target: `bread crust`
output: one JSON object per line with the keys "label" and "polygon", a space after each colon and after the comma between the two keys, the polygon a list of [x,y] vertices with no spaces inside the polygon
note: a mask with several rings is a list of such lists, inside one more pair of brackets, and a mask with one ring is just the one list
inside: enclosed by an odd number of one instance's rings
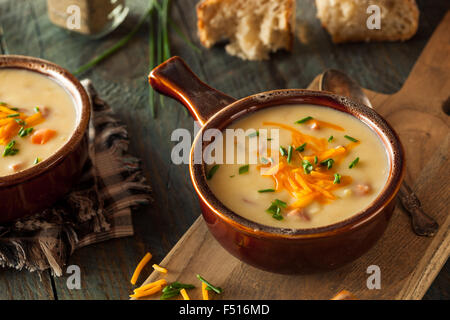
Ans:
{"label": "bread crust", "polygon": [[[390,36],[381,31],[376,33],[360,34],[353,36],[344,35],[343,33],[333,33],[330,29],[328,25],[325,20],[320,17],[319,18],[323,27],[328,31],[331,36],[334,43],[356,42],[369,41],[377,42],[390,41],[392,42],[397,41],[404,41],[408,40],[413,37],[416,33],[418,29],[419,23],[419,18],[420,12],[416,3],[415,0],[395,0],[398,1],[402,1],[404,6],[406,6],[411,14],[413,19],[411,27],[408,32],[393,36]],[[316,6],[318,6],[318,2],[322,0],[316,0]]]}
{"label": "bread crust", "polygon": [[[202,0],[196,4],[197,20],[197,31],[200,42],[204,47],[209,48],[213,46],[213,45],[220,40],[215,40],[209,39],[207,28],[208,21],[205,13],[210,6],[218,5],[221,0]],[[295,0],[286,0],[287,2],[285,13],[287,24],[285,31],[288,35],[288,39],[283,48],[289,51],[292,51],[294,42],[295,18],[296,2]]]}

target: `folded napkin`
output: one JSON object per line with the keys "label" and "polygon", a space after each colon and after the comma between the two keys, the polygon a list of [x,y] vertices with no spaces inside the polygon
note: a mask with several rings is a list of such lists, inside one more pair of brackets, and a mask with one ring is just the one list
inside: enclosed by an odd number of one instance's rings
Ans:
{"label": "folded napkin", "polygon": [[74,250],[84,246],[114,238],[129,236],[133,234],[131,209],[138,205],[147,204],[150,200],[150,187],[145,184],[138,159],[127,154],[129,140],[126,129],[122,123],[116,119],[109,105],[99,98],[89,79],[81,81],[90,96],[93,110],[89,130],[89,157],[79,182],[70,193],[52,207],[34,215],[6,224],[0,225],[0,266],[32,271],[50,269],[59,277],[63,274],[63,267]]}

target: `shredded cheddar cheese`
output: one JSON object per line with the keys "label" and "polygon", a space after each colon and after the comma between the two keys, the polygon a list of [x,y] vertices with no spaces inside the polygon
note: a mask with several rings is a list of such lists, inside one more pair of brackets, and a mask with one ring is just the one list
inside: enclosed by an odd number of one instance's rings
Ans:
{"label": "shredded cheddar cheese", "polygon": [[180,290],[180,294],[181,294],[184,300],[190,300],[190,298],[187,293],[187,292],[184,288]]}
{"label": "shredded cheddar cheese", "polygon": [[154,265],[152,267],[157,271],[158,271],[162,273],[166,273],[168,272],[167,269],[160,266],[156,264],[152,264]]}
{"label": "shredded cheddar cheese", "polygon": [[154,287],[160,286],[163,287],[167,285],[167,281],[164,279],[160,279],[162,280],[155,281],[144,285],[138,288],[134,289],[134,293],[142,292]]}
{"label": "shredded cheddar cheese", "polygon": [[131,281],[130,281],[132,285],[135,285],[140,274],[140,273],[147,263],[151,260],[152,256],[151,253],[148,252],[142,259],[137,266],[132,276]]}
{"label": "shredded cheddar cheese", "polygon": [[25,129],[32,128],[37,125],[45,121],[45,119],[40,111],[30,116],[28,116],[21,112],[11,109],[8,105],[4,104],[5,105],[0,105],[0,145],[7,145],[13,138],[19,134],[21,129]]}
{"label": "shredded cheddar cheese", "polygon": [[[299,148],[294,154],[298,157],[293,157],[289,163],[286,158],[281,155],[278,163],[273,163],[262,164],[257,167],[261,170],[261,175],[272,178],[275,184],[275,191],[287,190],[294,200],[288,207],[288,209],[304,208],[314,201],[325,204],[338,198],[333,193],[334,190],[351,184],[352,180],[350,176],[340,176],[340,180],[336,182],[335,177],[336,171],[333,167],[333,163],[338,163],[344,159],[350,149],[359,144],[359,142],[352,142],[346,146],[340,146],[333,148],[328,147],[329,143],[327,139],[310,136],[305,134],[293,127],[283,124],[275,122],[263,122],[263,125],[279,127],[290,131],[292,136],[292,146],[294,149]],[[308,120],[316,123],[320,126],[331,128],[340,131],[345,131],[342,127],[330,123],[317,120]],[[301,154],[304,150],[308,150],[307,154]]]}
{"label": "shredded cheddar cheese", "polygon": [[162,286],[158,285],[153,287],[152,287],[146,290],[142,290],[135,293],[131,295],[130,296],[130,297],[135,298],[139,298],[151,295],[161,291],[162,290]]}
{"label": "shredded cheddar cheese", "polygon": [[207,287],[208,287],[206,283],[202,282],[202,294],[203,300],[209,300],[209,293],[207,289]]}

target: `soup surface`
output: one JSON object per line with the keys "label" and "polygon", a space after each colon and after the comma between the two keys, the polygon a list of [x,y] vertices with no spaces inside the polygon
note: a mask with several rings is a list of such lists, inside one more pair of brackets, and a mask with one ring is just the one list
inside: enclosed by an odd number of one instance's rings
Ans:
{"label": "soup surface", "polygon": [[76,126],[76,110],[71,96],[56,82],[38,73],[30,71],[17,69],[0,69],[0,177],[24,170],[46,159],[53,154],[65,144],[71,136]]}
{"label": "soup surface", "polygon": [[[207,166],[207,175],[209,187],[218,199],[231,210],[245,218],[265,225],[286,228],[311,228],[329,225],[346,219],[368,207],[380,193],[386,183],[389,172],[389,165],[387,155],[382,143],[376,134],[366,125],[350,115],[325,107],[309,105],[289,105],[263,109],[231,124],[227,129],[246,129],[244,139],[232,139],[231,147],[223,140],[223,164],[212,164]],[[238,163],[237,155],[240,150],[246,154],[244,163]],[[230,147],[234,154],[229,157],[235,161],[226,161],[226,152],[230,153]],[[257,148],[251,147],[252,142],[257,141]],[[256,161],[249,163],[252,156]],[[262,147],[267,140],[267,148]]]}

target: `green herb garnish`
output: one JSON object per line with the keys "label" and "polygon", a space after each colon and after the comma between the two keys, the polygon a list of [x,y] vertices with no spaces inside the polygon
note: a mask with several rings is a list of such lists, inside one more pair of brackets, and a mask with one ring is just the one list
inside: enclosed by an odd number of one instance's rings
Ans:
{"label": "green herb garnish", "polygon": [[241,166],[239,169],[239,173],[240,175],[243,174],[247,173],[249,170],[249,165],[243,165],[245,166]]}
{"label": "green herb garnish", "polygon": [[222,288],[218,287],[215,286],[210,283],[201,276],[198,273],[196,276],[200,281],[205,283],[209,288],[218,294],[221,294],[223,292]]}
{"label": "green herb garnish", "polygon": [[27,125],[25,124],[27,123],[23,120],[19,118],[15,118],[17,119],[14,119],[18,125],[23,126]]}
{"label": "green herb garnish", "polygon": [[358,140],[350,136],[346,135],[344,135],[345,138],[353,142],[358,142]]}
{"label": "green herb garnish", "polygon": [[314,164],[317,164],[318,162],[318,158],[316,155],[314,158]]}
{"label": "green herb garnish", "polygon": [[303,143],[303,144],[295,149],[295,150],[299,152],[303,152],[304,151],[307,144],[308,143]]}
{"label": "green herb garnish", "polygon": [[34,109],[36,113],[41,111],[40,110],[40,109],[37,105]]}
{"label": "green herb garnish", "polygon": [[278,199],[275,199],[271,204],[271,205],[266,211],[266,212],[271,213],[273,218],[277,220],[282,220],[283,218],[281,211],[282,208],[286,208],[287,204],[284,202]]}
{"label": "green herb garnish", "polygon": [[12,118],[20,116],[20,114],[18,113],[13,113],[15,114],[10,114],[5,117],[7,118]]}
{"label": "green herb garnish", "polygon": [[313,165],[307,160],[303,160],[302,162],[302,166],[304,170],[305,174],[310,174],[313,169]]}
{"label": "green herb garnish", "polygon": [[253,132],[248,135],[249,138],[256,137],[260,136],[259,135],[259,131],[257,130]]}
{"label": "green herb garnish", "polygon": [[334,175],[334,179],[333,184],[339,184],[341,181],[341,175],[339,173],[335,173]]}
{"label": "green herb garnish", "polygon": [[327,169],[331,169],[334,163],[334,160],[330,158],[325,160],[319,163],[322,164],[320,165],[327,166]]}
{"label": "green herb garnish", "polygon": [[190,284],[184,284],[179,282],[175,282],[167,286],[162,289],[162,293],[163,293],[160,298],[161,300],[165,300],[176,296],[180,294],[180,290],[183,289],[191,289],[195,288],[195,286]]}
{"label": "green herb garnish", "polygon": [[279,150],[281,155],[283,156],[287,156],[288,152],[284,147],[280,146]]}
{"label": "green herb garnish", "polygon": [[12,111],[17,111],[20,109],[16,107],[10,107],[9,109],[14,110]]}
{"label": "green herb garnish", "polygon": [[32,132],[33,131],[33,127],[27,128],[21,127],[18,133],[19,137],[23,137],[22,138],[26,136]]}
{"label": "green herb garnish", "polygon": [[263,190],[258,190],[259,193],[262,193],[275,192],[275,189],[261,189]]}
{"label": "green herb garnish", "polygon": [[268,141],[274,140],[271,138],[267,138],[267,142]]}
{"label": "green herb garnish", "polygon": [[331,142],[334,138],[335,137],[331,136],[328,138],[328,142]]}
{"label": "green herb garnish", "polygon": [[287,163],[290,163],[292,158],[293,147],[291,146],[288,147]]}
{"label": "green herb garnish", "polygon": [[309,116],[307,117],[306,117],[302,119],[295,122],[297,124],[301,124],[307,122],[308,122],[308,121],[313,119],[313,117]]}
{"label": "green herb garnish", "polygon": [[358,157],[350,163],[349,168],[350,169],[351,169],[356,166],[356,165],[359,161],[359,157]]}
{"label": "green herb garnish", "polygon": [[38,164],[41,160],[39,157],[36,157],[33,164]]}
{"label": "green herb garnish", "polygon": [[215,165],[211,168],[207,174],[207,180],[213,179],[212,178],[214,174],[215,174],[219,167],[219,165],[215,164],[217,165]]}
{"label": "green herb garnish", "polygon": [[15,147],[16,142],[17,141],[13,140],[5,147],[5,149],[3,153],[3,157],[10,156],[12,156],[18,153],[20,151],[16,148]]}

